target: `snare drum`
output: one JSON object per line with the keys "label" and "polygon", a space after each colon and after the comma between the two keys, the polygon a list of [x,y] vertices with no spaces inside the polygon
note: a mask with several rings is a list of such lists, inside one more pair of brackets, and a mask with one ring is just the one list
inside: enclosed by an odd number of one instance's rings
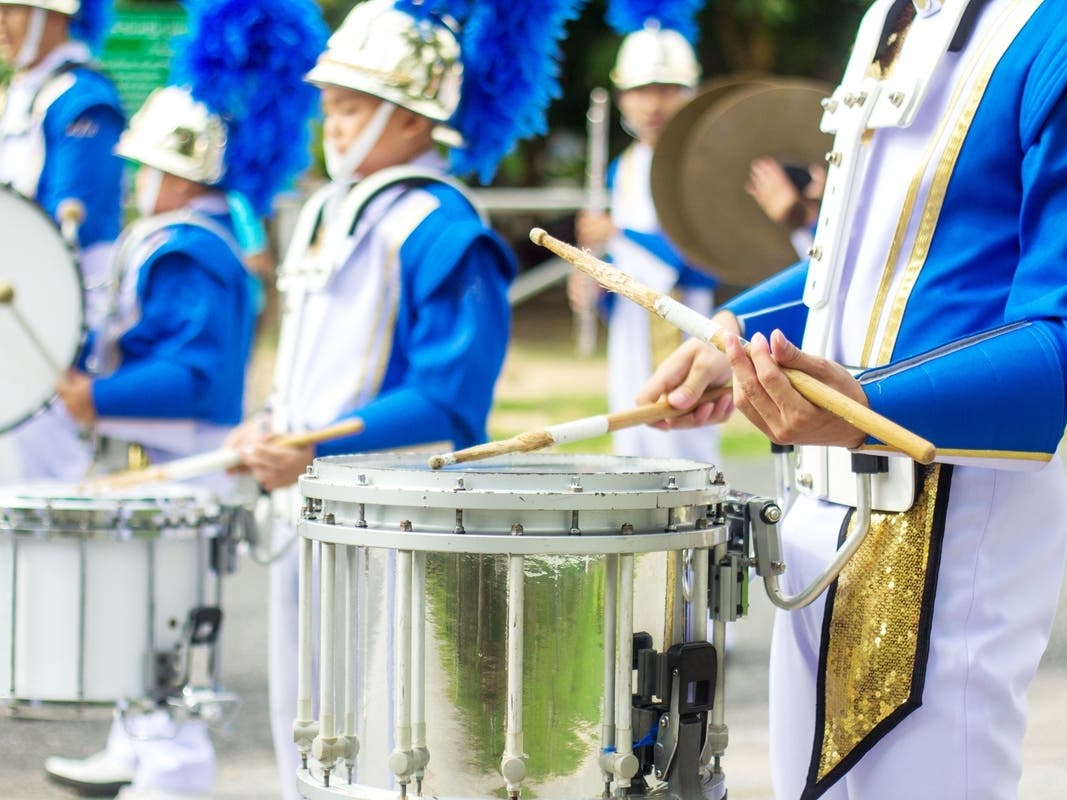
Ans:
{"label": "snare drum", "polygon": [[13,714],[56,717],[93,710],[96,705],[109,712],[118,700],[157,697],[172,690],[186,623],[193,608],[217,604],[219,584],[211,569],[211,544],[221,532],[220,509],[207,491],[184,485],[156,485],[89,496],[71,484],[35,483],[0,488],[0,699]]}
{"label": "snare drum", "polygon": [[[637,769],[636,744],[650,732],[634,701],[634,632],[648,632],[650,653],[699,642],[706,656],[709,551],[725,546],[727,533],[719,511],[728,491],[714,467],[685,460],[534,454],[430,470],[419,455],[361,455],[319,459],[300,485],[305,504],[300,525],[301,617],[298,700],[294,730],[298,749],[312,768],[298,771],[298,788],[306,798],[396,798],[398,786],[411,795],[473,798],[533,796],[544,798],[600,797],[609,786],[628,786]],[[709,688],[682,680],[682,706]],[[312,632],[313,584],[317,585],[320,622]],[[698,739],[687,784],[697,784]],[[648,784],[659,784],[652,769]]]}

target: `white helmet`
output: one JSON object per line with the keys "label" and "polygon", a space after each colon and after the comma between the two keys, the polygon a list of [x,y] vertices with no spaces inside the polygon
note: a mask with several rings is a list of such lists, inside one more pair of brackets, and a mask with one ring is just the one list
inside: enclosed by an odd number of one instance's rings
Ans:
{"label": "white helmet", "polygon": [[462,77],[459,46],[455,34],[447,27],[413,17],[395,8],[390,0],[369,0],[356,6],[328,41],[326,50],[306,77],[311,83],[332,85],[367,93],[440,123],[447,123],[454,113],[459,102]]}
{"label": "white helmet", "polygon": [[115,151],[119,156],[201,184],[214,185],[221,180],[225,172],[226,126],[219,116],[210,112],[204,104],[196,101],[185,88],[169,86],[152,92],[138,112],[134,114],[127,129],[122,133]]}
{"label": "white helmet", "polygon": [[643,29],[627,35],[622,41],[615,64],[610,77],[616,89],[623,91],[651,84],[670,84],[694,88],[699,81],[701,70],[693,48],[680,32],[661,28],[653,22],[648,22]]}
{"label": "white helmet", "polygon": [[57,12],[64,15],[73,16],[79,11],[81,4],[80,0],[0,0],[0,5],[19,5],[43,9],[44,10]]}

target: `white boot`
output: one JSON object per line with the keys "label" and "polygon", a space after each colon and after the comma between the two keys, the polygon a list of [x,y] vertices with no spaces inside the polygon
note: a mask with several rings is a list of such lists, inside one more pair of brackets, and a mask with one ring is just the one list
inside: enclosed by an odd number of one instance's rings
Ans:
{"label": "white boot", "polygon": [[134,779],[134,767],[132,763],[106,751],[102,751],[83,759],[49,757],[45,762],[45,771],[51,779],[88,796],[113,796]]}

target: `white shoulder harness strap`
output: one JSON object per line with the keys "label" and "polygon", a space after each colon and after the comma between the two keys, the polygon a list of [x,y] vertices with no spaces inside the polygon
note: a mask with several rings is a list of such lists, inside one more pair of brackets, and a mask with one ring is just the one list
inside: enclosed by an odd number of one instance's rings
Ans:
{"label": "white shoulder harness strap", "polygon": [[[306,291],[317,291],[325,287],[337,266],[336,256],[345,240],[351,237],[362,213],[371,200],[390,188],[407,183],[442,183],[450,186],[464,196],[482,220],[486,222],[486,215],[471,197],[465,186],[451,177],[438,171],[410,165],[401,165],[380,170],[355,184],[340,198],[337,183],[331,183],[315,192],[304,205],[299,215],[278,276],[278,291],[288,293],[298,280]],[[327,217],[329,221],[324,240],[313,254],[312,247]]]}

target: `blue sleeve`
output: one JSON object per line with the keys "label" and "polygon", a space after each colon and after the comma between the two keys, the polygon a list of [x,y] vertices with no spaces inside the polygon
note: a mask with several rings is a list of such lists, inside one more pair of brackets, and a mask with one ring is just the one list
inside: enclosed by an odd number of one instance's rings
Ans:
{"label": "blue sleeve", "polygon": [[485,424],[509,339],[510,317],[507,290],[516,268],[513,257],[499,238],[468,213],[467,219],[444,224],[432,216],[400,248],[404,283],[393,351],[380,395],[353,414],[365,420],[366,430],[357,436],[321,444],[317,452],[321,455],[387,448],[447,440],[460,449],[486,439]]}
{"label": "blue sleeve", "polygon": [[197,419],[223,424],[234,424],[240,420],[244,374],[251,335],[251,311],[243,274],[230,281],[221,280],[218,272],[203,268],[193,257],[181,252],[170,252],[158,257],[142,275],[140,320],[120,338],[121,364],[112,375],[94,381],[93,392],[97,413],[103,416]]}
{"label": "blue sleeve", "polygon": [[84,205],[86,216],[79,230],[79,238],[82,248],[101,242],[109,242],[117,238],[121,225],[122,183],[122,161],[113,152],[125,123],[117,98],[95,83],[104,78],[79,74],[74,86],[58,98],[49,108],[44,124],[46,162],[38,189],[38,201],[53,217],[63,199],[75,198]]}
{"label": "blue sleeve", "polygon": [[644,233],[629,229],[622,229],[621,234],[666,264],[679,271],[686,267],[686,263],[667,238],[661,233]]}
{"label": "blue sleeve", "polygon": [[802,300],[807,268],[807,261],[796,264],[731,299],[722,306],[736,315],[741,322],[744,336],[750,339],[757,331],[767,336],[776,328],[781,330],[791,342],[801,344],[808,311]]}
{"label": "blue sleeve", "polygon": [[1063,95],[1061,71],[1059,99],[1047,114],[1042,129],[1034,134],[1021,158],[1020,173],[1023,190],[1019,221],[1019,254],[1002,321],[985,334],[864,375],[864,388],[874,409],[924,436],[941,449],[983,453],[1054,454],[1067,422],[1067,286],[1062,265],[1067,264],[1067,143],[1067,95]]}
{"label": "blue sleeve", "polygon": [[652,233],[635,231],[631,229],[622,229],[622,235],[677,272],[679,285],[692,287],[713,288],[717,285],[717,280],[712,276],[689,265],[668,238],[661,232]]}
{"label": "blue sleeve", "polygon": [[933,442],[946,455],[979,455],[993,457],[993,453],[1053,453],[1063,433],[1065,388],[1063,366],[1067,358],[1067,343],[1062,322],[1045,321],[1017,324],[951,345],[902,363],[865,372],[860,379],[872,409]]}

